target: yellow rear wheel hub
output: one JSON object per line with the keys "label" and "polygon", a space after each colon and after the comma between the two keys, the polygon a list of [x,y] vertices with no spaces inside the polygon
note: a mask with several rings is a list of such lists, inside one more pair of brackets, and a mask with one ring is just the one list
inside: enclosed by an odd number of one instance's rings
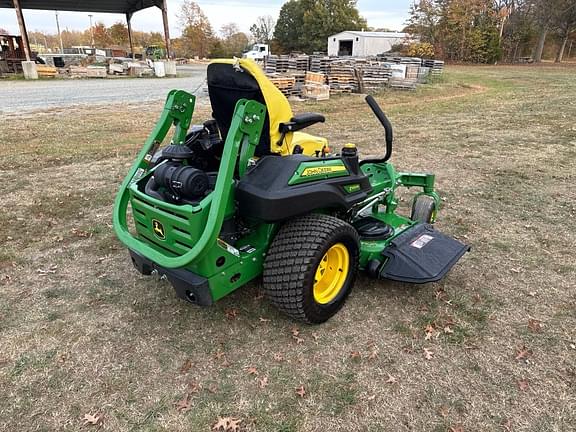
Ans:
{"label": "yellow rear wheel hub", "polygon": [[350,261],[350,256],[348,250],[345,245],[341,243],[337,243],[330,248],[324,255],[319,264],[316,271],[314,280],[313,293],[315,301],[320,304],[327,304],[336,298],[343,288],[349,271]]}

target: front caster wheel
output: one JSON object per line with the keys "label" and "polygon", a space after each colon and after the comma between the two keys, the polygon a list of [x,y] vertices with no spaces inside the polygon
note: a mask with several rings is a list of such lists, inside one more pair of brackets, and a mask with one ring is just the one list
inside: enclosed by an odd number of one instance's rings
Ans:
{"label": "front caster wheel", "polygon": [[437,212],[435,200],[432,197],[424,195],[418,195],[412,206],[411,220],[424,223],[434,223],[436,219]]}

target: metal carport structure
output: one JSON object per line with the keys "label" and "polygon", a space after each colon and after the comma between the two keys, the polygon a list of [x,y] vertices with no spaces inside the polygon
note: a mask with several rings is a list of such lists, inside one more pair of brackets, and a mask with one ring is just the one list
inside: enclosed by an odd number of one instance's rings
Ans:
{"label": "metal carport structure", "polygon": [[50,10],[61,11],[107,13],[125,14],[128,28],[130,48],[132,55],[133,51],[131,20],[133,14],[138,11],[155,6],[161,10],[163,19],[164,33],[167,54],[169,57],[171,52],[167,10],[167,0],[0,0],[0,8],[14,8],[16,12],[27,60],[29,61],[31,57],[31,52],[24,18],[22,9]]}

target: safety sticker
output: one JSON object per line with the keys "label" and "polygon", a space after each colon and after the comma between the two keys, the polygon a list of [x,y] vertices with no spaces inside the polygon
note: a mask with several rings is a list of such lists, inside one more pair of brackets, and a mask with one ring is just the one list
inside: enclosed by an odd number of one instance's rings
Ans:
{"label": "safety sticker", "polygon": [[433,239],[433,237],[429,235],[424,234],[419,237],[414,241],[411,244],[411,246],[417,248],[417,249],[421,249]]}
{"label": "safety sticker", "polygon": [[220,247],[226,250],[231,254],[235,255],[236,257],[240,257],[240,251],[227,243],[223,240],[221,239],[217,239],[217,242]]}
{"label": "safety sticker", "polygon": [[245,253],[250,254],[256,251],[256,249],[250,245],[245,245],[239,248],[240,251]]}

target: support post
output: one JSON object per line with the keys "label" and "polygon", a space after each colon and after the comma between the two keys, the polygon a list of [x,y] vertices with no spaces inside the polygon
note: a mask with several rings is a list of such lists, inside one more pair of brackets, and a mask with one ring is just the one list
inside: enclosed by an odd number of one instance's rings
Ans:
{"label": "support post", "polygon": [[63,54],[63,43],[61,34],[60,29],[58,14],[58,11],[55,11],[55,16],[56,20],[57,30],[59,40],[60,48],[60,53]]}
{"label": "support post", "polygon": [[162,3],[162,8],[161,8],[163,20],[164,31],[166,50],[166,56],[169,60],[171,57],[171,48],[169,30],[168,19],[167,0],[163,0]]}
{"label": "support post", "polygon": [[23,15],[19,0],[13,0],[13,4],[16,11],[17,18],[22,39],[24,54],[25,52],[26,61],[31,61],[31,51],[28,38],[27,32]]}
{"label": "support post", "polygon": [[127,25],[130,50],[132,60],[133,59],[135,58],[134,51],[132,34],[131,19],[133,14],[134,13],[130,12],[126,14]]}

